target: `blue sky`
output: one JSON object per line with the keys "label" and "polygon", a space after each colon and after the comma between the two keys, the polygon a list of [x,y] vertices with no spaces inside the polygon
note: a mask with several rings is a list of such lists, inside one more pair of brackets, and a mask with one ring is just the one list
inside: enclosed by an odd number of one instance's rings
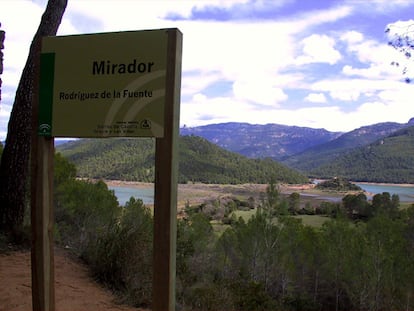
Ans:
{"label": "blue sky", "polygon": [[[365,125],[389,121],[404,123],[414,116],[414,85],[405,83],[400,68],[390,65],[393,60],[413,67],[403,56],[388,45],[384,31],[388,24],[399,26],[400,21],[413,21],[414,1],[406,0],[222,0],[148,0],[70,0],[58,34],[62,35],[130,30],[137,30],[176,27],[183,33],[183,65],[181,99],[181,125],[193,126],[234,121],[256,124],[276,123],[326,129],[332,131],[349,131]],[[4,139],[16,88],[27,57],[29,46],[46,5],[46,1],[0,0],[0,22],[6,33],[2,94],[2,101],[0,105],[0,138]],[[403,29],[394,26],[393,30]]]}

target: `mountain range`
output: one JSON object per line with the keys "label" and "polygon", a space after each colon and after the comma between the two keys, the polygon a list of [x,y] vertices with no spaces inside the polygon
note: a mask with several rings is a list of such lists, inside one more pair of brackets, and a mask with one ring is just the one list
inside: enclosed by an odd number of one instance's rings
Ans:
{"label": "mountain range", "polygon": [[202,137],[215,144],[227,150],[238,153],[250,158],[264,158],[268,157],[277,160],[282,160],[288,157],[306,150],[314,146],[323,144],[331,141],[341,136],[341,132],[330,132],[324,129],[316,129],[303,127],[282,125],[278,124],[267,124],[263,125],[244,123],[231,122],[227,123],[213,124],[195,127],[183,127],[180,131],[180,135],[193,135]]}
{"label": "mountain range", "polygon": [[[305,183],[308,179],[304,175],[277,162],[270,159],[252,159],[226,150],[217,146],[198,136],[180,136],[179,141],[179,174],[178,178],[180,183],[195,182],[228,184],[251,183],[267,183],[271,181],[289,183]],[[57,150],[76,165],[79,177],[103,179],[128,180],[135,181],[154,182],[155,140],[150,138],[129,139],[109,138],[107,139],[84,139],[68,142],[57,146]]]}
{"label": "mountain range", "polygon": [[385,137],[379,139],[372,143],[359,147],[353,149],[339,156],[332,161],[328,161],[313,169],[309,174],[323,178],[335,176],[339,176],[358,181],[397,183],[414,183],[414,125],[400,129]]}
{"label": "mountain range", "polygon": [[331,158],[334,157],[344,151],[368,144],[378,139],[386,136],[400,129],[414,124],[414,118],[407,123],[403,124],[391,122],[381,123],[362,127],[346,133],[340,132],[332,132],[322,129],[274,124],[267,124],[263,125],[231,122],[194,127],[183,127],[180,131],[180,135],[194,135],[202,137],[219,146],[230,151],[238,153],[251,158],[264,158],[269,157],[275,160],[281,161],[295,168],[300,168],[301,164],[295,164],[295,162],[302,162],[302,157],[306,158],[308,153],[312,156],[320,153],[333,154]]}
{"label": "mountain range", "polygon": [[[302,180],[304,175],[319,178],[339,176],[358,181],[414,183],[414,147],[414,118],[406,123],[385,122],[362,127],[346,133],[330,132],[326,130],[274,124],[256,125],[245,123],[227,123],[181,128],[180,147],[180,182],[193,181],[227,183],[252,182],[268,182],[276,176],[279,181],[291,182]],[[137,143],[127,139],[91,140],[87,139],[68,143],[56,147],[65,155],[76,164],[84,177],[107,178],[148,181],[153,179],[153,169],[154,150],[147,141]],[[269,174],[276,171],[276,175]]]}
{"label": "mountain range", "polygon": [[[243,123],[225,123],[181,129],[181,135],[199,135],[222,147],[249,157],[260,158],[269,157],[289,167],[296,169],[309,176],[320,178],[327,178],[335,176],[341,176],[353,180],[364,181],[414,183],[414,178],[407,172],[414,169],[414,165],[409,165],[414,158],[414,153],[405,152],[401,153],[401,150],[410,150],[414,143],[410,140],[409,129],[414,126],[414,117],[406,123],[386,122],[362,127],[346,133],[330,132],[324,129],[315,129],[303,127],[276,125],[278,124],[254,125]],[[362,150],[375,150],[376,155],[375,159],[366,155]],[[351,169],[350,166],[358,169]]]}
{"label": "mountain range", "polygon": [[374,124],[375,125],[365,126],[343,134],[336,138],[328,142],[313,146],[302,152],[294,155],[282,161],[286,165],[302,171],[309,172],[320,166],[333,161],[337,158],[341,157],[355,149],[361,147],[374,143],[378,140],[386,137],[396,132],[401,129],[414,126],[414,121],[412,118],[408,123],[404,124],[390,122]]}

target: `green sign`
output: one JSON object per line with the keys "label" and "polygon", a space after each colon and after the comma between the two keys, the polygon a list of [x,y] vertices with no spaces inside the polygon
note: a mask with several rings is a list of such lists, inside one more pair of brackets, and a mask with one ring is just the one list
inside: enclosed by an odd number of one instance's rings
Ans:
{"label": "green sign", "polygon": [[168,29],[66,36],[45,37],[42,42],[40,81],[40,98],[38,134],[43,136],[64,137],[164,137],[164,113],[166,80]]}

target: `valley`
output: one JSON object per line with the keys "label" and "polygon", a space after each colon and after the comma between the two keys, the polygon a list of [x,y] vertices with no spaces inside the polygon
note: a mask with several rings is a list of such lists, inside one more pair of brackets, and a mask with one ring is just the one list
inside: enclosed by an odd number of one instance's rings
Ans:
{"label": "valley", "polygon": [[[178,184],[178,197],[177,206],[178,210],[184,209],[186,205],[199,205],[206,201],[213,200],[222,197],[235,197],[239,199],[246,200],[251,197],[258,201],[260,197],[266,190],[267,184],[245,184],[233,185],[213,184],[194,183],[190,184]],[[152,183],[133,182],[113,180],[104,180],[110,190],[114,190],[117,197],[121,205],[128,201],[131,196],[136,198],[143,199],[144,205],[153,206],[154,184]],[[309,183],[307,184],[283,184],[279,185],[279,189],[282,195],[287,196],[295,191],[300,194],[303,207],[308,202],[313,206],[318,206],[322,201],[339,202],[346,193],[342,192],[324,191],[316,189],[314,184]],[[404,205],[414,203],[414,184],[388,184],[366,183],[355,183],[359,186],[364,189],[365,193],[370,200],[374,194],[386,192],[399,195],[401,203]]]}

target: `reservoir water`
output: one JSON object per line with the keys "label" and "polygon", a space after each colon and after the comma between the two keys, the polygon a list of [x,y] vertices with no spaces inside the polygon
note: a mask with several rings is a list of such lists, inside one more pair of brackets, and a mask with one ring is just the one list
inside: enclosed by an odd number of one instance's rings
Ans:
{"label": "reservoir water", "polygon": [[[388,192],[392,195],[392,194],[396,194],[400,197],[400,202],[414,202],[414,185],[409,185],[403,186],[388,184],[390,185],[383,184],[355,183],[359,186],[366,191],[374,195],[379,193]],[[154,188],[144,188],[124,187],[110,186],[109,189],[114,190],[120,204],[123,205],[132,197],[143,200],[143,203],[151,205],[154,203]]]}
{"label": "reservoir water", "polygon": [[132,197],[142,200],[144,204],[147,204],[152,205],[154,201],[154,189],[152,188],[142,188],[124,187],[112,186],[108,186],[109,190],[114,190],[115,194],[118,199],[119,204],[123,206]]}
{"label": "reservoir water", "polygon": [[361,188],[370,193],[375,194],[386,192],[390,193],[390,195],[391,195],[395,194],[399,196],[400,200],[400,202],[414,202],[414,185],[403,185],[405,186],[394,185],[390,184],[390,185],[379,184],[361,183],[357,183],[355,184],[361,187]]}

